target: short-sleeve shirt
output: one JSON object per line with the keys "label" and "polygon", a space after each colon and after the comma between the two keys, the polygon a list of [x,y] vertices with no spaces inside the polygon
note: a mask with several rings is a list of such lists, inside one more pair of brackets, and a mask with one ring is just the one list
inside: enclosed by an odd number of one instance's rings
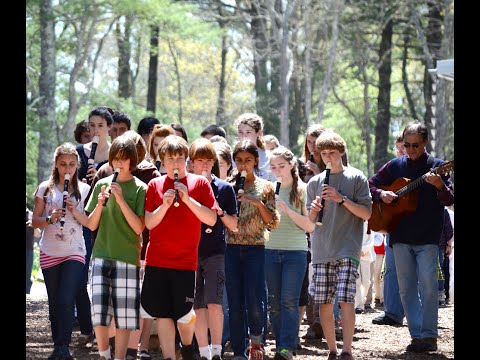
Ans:
{"label": "short-sleeve shirt", "polygon": [[[41,251],[51,257],[63,257],[73,255],[85,255],[86,251],[81,224],[74,218],[71,212],[66,211],[64,227],[63,231],[60,230],[60,222],[46,226],[44,229],[39,245]],[[51,191],[45,192],[49,182],[44,180],[39,186],[35,196],[42,198],[45,193],[45,214],[51,214],[54,209],[62,208],[63,204],[63,193],[55,185],[53,194]],[[77,200],[70,194],[76,208],[79,212],[84,212],[84,202],[90,189],[89,185],[79,181],[78,184],[81,198]]]}
{"label": "short-sleeve shirt", "polygon": [[[124,262],[138,266],[140,266],[140,260],[141,240],[140,236],[135,233],[126,220],[124,215],[114,196],[110,196],[107,205],[103,207],[102,213],[92,254],[93,258],[99,258]],[[123,197],[128,205],[137,216],[144,216],[144,209],[146,189],[147,185],[143,182],[134,176],[132,179],[125,182],[118,182],[122,190]],[[86,211],[92,213],[97,204],[100,191],[102,186],[108,187],[112,183],[113,174],[98,181],[95,185],[93,192],[87,204]]]}
{"label": "short-sleeve shirt", "polygon": [[[278,250],[301,251],[308,251],[308,246],[304,230],[299,227],[289,216],[280,209],[277,208],[280,214],[280,221],[278,227],[271,231],[269,239],[265,246],[266,249]],[[279,197],[281,200],[285,202],[290,209],[298,214],[302,215],[302,209],[306,202],[306,189],[304,189],[304,197],[301,199],[299,208],[295,204],[291,205],[289,199],[292,188],[290,187],[286,188],[280,188]]]}
{"label": "short-sleeve shirt", "polygon": [[[196,271],[198,259],[198,249],[201,233],[201,222],[197,217],[183,202],[179,195],[179,207],[170,206],[161,222],[150,231],[150,238],[146,254],[146,265],[165,268]],[[208,180],[203,176],[187,173],[185,177],[178,180],[187,186],[189,196],[209,209],[215,205],[215,196]],[[166,175],[151,180],[148,185],[145,204],[145,211],[152,212],[163,204],[163,196],[166,191],[174,188],[174,181]]]}
{"label": "short-sleeve shirt", "polygon": [[[363,237],[364,229],[364,220],[353,214],[344,206],[332,201],[326,201],[323,211],[322,226],[316,226],[314,231],[311,235],[312,259],[312,264],[326,263],[345,258],[350,258],[359,260]],[[368,180],[361,170],[355,168],[347,165],[342,171],[335,174],[331,173],[329,179],[329,185],[335,188],[340,193],[356,203],[367,206],[371,211],[372,201],[368,185]],[[325,180],[326,170],[311,178],[307,185],[307,209],[310,210],[310,206],[315,197],[320,195],[323,184]]]}
{"label": "short-sleeve shirt", "polygon": [[255,177],[254,183],[249,187],[245,189],[245,193],[261,200],[273,216],[271,224],[266,224],[262,219],[259,208],[253,204],[245,202],[240,205],[241,216],[238,221],[238,231],[234,232],[228,229],[226,240],[228,244],[264,246],[270,235],[270,230],[278,226],[280,219],[280,215],[276,208],[275,199],[275,192],[271,182],[259,177]]}

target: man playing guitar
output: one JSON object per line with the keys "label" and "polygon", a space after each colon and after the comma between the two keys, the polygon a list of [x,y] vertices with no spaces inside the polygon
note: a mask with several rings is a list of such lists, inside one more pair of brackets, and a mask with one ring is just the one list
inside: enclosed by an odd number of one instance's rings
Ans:
{"label": "man playing guitar", "polygon": [[369,180],[369,185],[374,207],[381,203],[390,204],[400,197],[398,192],[383,189],[400,178],[410,179],[416,183],[415,194],[417,198],[415,211],[406,214],[400,219],[394,229],[390,231],[390,244],[393,248],[401,297],[412,341],[407,347],[406,351],[421,352],[435,351],[437,347],[438,327],[438,292],[437,277],[438,245],[443,225],[444,206],[452,205],[454,201],[453,188],[448,174],[441,175],[430,169],[440,168],[444,165],[444,161],[433,157],[427,153],[425,148],[428,141],[428,131],[424,123],[412,122],[406,126],[403,132],[404,144],[406,155],[390,160]]}

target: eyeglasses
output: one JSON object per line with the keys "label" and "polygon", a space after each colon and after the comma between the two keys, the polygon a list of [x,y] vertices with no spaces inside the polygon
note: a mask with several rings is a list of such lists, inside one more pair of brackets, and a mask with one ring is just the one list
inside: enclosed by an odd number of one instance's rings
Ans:
{"label": "eyeglasses", "polygon": [[411,147],[415,149],[419,147],[420,145],[421,144],[415,143],[412,144],[405,142],[404,145],[405,148],[409,148]]}

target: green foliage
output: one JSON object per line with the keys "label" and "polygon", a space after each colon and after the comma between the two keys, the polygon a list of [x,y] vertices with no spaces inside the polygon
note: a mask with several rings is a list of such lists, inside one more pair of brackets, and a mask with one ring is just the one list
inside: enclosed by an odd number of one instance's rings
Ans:
{"label": "green foliage", "polygon": [[[79,107],[75,122],[83,120],[94,107],[104,104],[131,116],[134,131],[142,117],[154,115],[163,123],[182,123],[185,127],[190,141],[198,137],[203,127],[216,122],[219,85],[222,34],[227,34],[228,50],[226,66],[225,112],[227,139],[232,146],[238,140],[233,120],[242,112],[256,112],[256,101],[265,101],[261,94],[255,94],[252,47],[247,16],[243,18],[240,8],[230,19],[226,14],[233,9],[227,5],[224,13],[207,2],[193,2],[166,0],[79,0],[54,3],[56,44],[56,117],[59,130],[66,123],[70,105],[69,100],[70,74],[78,58],[77,45],[89,27],[82,29],[79,21],[93,22],[92,34],[94,41],[75,85],[76,97]],[[370,139],[372,153],[375,145],[374,132],[376,119],[378,90],[378,53],[381,29],[386,20],[391,17],[395,19],[392,57],[391,118],[389,143],[411,118],[401,74],[402,44],[404,34],[409,34],[411,48],[407,65],[408,83],[418,116],[422,118],[425,111],[423,95],[423,50],[411,23],[403,18],[407,13],[405,4],[369,1],[345,3],[339,20],[339,38],[333,76],[325,107],[323,124],[338,131],[347,142],[349,163],[367,173],[367,160],[374,157],[366,151],[366,139]],[[26,172],[28,201],[33,204],[33,192],[41,179],[37,180],[37,167],[40,123],[38,114],[40,65],[40,48],[39,1],[28,0],[26,4],[26,53],[27,141]],[[331,9],[322,3],[312,24],[311,39],[305,39],[300,30],[296,35],[294,52],[311,46],[313,59],[312,122],[316,121],[321,86],[326,72],[331,36]],[[95,79],[92,64],[101,39],[114,19],[123,25],[124,15],[131,15],[133,19],[130,43],[132,51],[130,67],[136,77],[134,97],[126,100],[118,97],[118,47],[113,30],[106,38],[96,64]],[[159,26],[157,107],[155,115],[146,112],[151,25]],[[302,124],[297,142],[290,147],[298,156],[302,155],[305,130]],[[304,62],[300,53],[291,69],[303,82]],[[364,118],[364,74],[368,77],[368,119]],[[448,125],[451,138],[445,151],[453,155],[453,120]],[[224,28],[217,25],[222,12]],[[87,95],[88,82],[95,80]],[[272,86],[271,79],[275,74],[269,74],[268,86]],[[268,54],[271,67],[274,54]],[[66,139],[73,142],[73,133]],[[51,141],[56,142],[56,136],[52,134]],[[266,34],[267,41],[271,41],[270,34]],[[300,24],[291,23],[292,29]],[[181,104],[179,96],[179,85],[181,92]],[[295,104],[291,95],[290,104]]]}
{"label": "green foliage", "polygon": [[33,193],[38,185],[37,180],[37,169],[38,147],[38,133],[31,128],[36,124],[33,121],[27,121],[26,142],[26,182],[27,204],[30,209],[33,209],[34,199]]}
{"label": "green foliage", "polygon": [[34,257],[33,261],[31,277],[34,279],[36,279],[37,273],[38,273],[40,269],[39,257],[40,250],[37,242],[35,242],[34,245]]}

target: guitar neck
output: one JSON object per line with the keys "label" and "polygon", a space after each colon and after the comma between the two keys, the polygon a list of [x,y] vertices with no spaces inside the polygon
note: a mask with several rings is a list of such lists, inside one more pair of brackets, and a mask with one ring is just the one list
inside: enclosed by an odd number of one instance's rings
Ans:
{"label": "guitar neck", "polygon": [[425,174],[420,177],[412,181],[402,188],[397,191],[396,194],[398,195],[398,199],[417,189],[423,184],[425,183],[427,174]]}
{"label": "guitar neck", "polygon": [[454,163],[452,159],[452,161],[448,161],[444,163],[440,166],[433,169],[413,181],[410,182],[399,190],[395,192],[398,196],[397,199],[406,195],[412,191],[418,189],[421,185],[425,183],[427,175],[430,172],[436,174],[444,175],[447,174],[453,170]]}

